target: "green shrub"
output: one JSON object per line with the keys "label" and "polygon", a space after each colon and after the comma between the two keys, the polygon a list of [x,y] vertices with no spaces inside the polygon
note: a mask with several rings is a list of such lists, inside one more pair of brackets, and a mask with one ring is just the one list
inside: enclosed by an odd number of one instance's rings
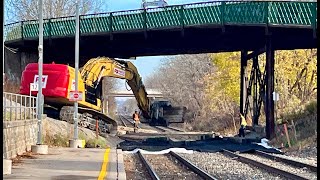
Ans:
{"label": "green shrub", "polygon": [[316,114],[317,112],[317,101],[312,101],[305,106],[305,111],[310,114]]}

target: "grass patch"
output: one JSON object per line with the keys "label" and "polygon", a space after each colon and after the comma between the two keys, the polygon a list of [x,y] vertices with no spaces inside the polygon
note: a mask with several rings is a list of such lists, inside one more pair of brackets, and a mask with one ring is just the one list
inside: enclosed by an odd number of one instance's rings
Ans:
{"label": "grass patch", "polygon": [[84,132],[80,131],[79,132],[79,136],[78,134],[79,139],[84,139],[86,142],[86,147],[91,148],[99,147],[103,148],[107,148],[109,146],[105,145],[107,144],[106,139],[103,139],[105,138],[99,136],[98,140],[97,138],[88,138],[88,137]]}
{"label": "grass patch", "polygon": [[69,139],[68,137],[61,134],[61,133],[53,135],[53,136],[48,133],[46,133],[45,136],[42,137],[42,142],[43,142],[49,146],[64,147],[69,147]]}
{"label": "grass patch", "polygon": [[100,137],[98,139],[94,138],[92,139],[88,139],[90,140],[86,141],[86,147],[97,147],[97,146],[102,148],[106,148],[108,147],[106,143],[106,140],[104,138]]}

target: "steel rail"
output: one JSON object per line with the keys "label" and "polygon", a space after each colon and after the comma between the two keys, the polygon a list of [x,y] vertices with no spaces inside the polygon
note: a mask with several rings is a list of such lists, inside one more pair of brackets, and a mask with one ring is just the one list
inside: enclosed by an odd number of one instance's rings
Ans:
{"label": "steel rail", "polygon": [[161,131],[162,132],[164,132],[167,131],[157,126],[151,126],[154,128]]}
{"label": "steel rail", "polygon": [[185,132],[186,131],[176,128],[167,126],[166,128],[177,131],[181,132]]}
{"label": "steel rail", "polygon": [[180,132],[184,132],[181,130],[170,127],[154,126],[156,128],[164,132],[170,130]]}
{"label": "steel rail", "polygon": [[303,177],[296,174],[293,174],[289,172],[276,168],[260,162],[256,161],[252,159],[248,158],[242,156],[231,152],[227,150],[223,150],[223,153],[228,155],[234,158],[235,157],[241,162],[248,164],[250,164],[260,168],[267,171],[271,173],[278,174],[282,176],[290,179],[301,180],[307,180],[308,178]]}
{"label": "steel rail", "polygon": [[196,166],[189,161],[175,153],[171,151],[170,150],[169,154],[176,158],[180,162],[184,165],[188,167],[190,169],[195,173],[201,177],[207,180],[217,180],[218,178],[212,176],[206,172]]}
{"label": "steel rail", "polygon": [[127,127],[127,126],[123,119],[122,115],[119,115],[119,119],[120,119],[123,125],[123,126]]}
{"label": "steel rail", "polygon": [[[124,115],[119,115],[121,120],[125,127],[129,127],[126,125],[128,124],[124,122],[128,122],[133,126],[134,126],[134,122],[132,122],[128,119],[123,116]],[[124,119],[124,120],[123,121],[123,119]]]}
{"label": "steel rail", "polygon": [[160,180],[160,179],[152,167],[145,158],[140,151],[136,152],[138,153],[138,155],[149,173],[149,174],[153,180]]}
{"label": "steel rail", "polygon": [[255,154],[256,154],[263,157],[280,162],[282,162],[289,165],[297,167],[302,168],[306,167],[307,168],[314,172],[317,172],[317,166],[312,165],[297,161],[276,156],[270,154],[257,150],[256,149]]}

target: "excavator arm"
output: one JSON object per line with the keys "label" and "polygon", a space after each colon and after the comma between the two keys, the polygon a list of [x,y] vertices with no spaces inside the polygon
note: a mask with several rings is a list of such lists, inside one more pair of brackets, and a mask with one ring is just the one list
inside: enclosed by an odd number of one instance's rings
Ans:
{"label": "excavator arm", "polygon": [[125,79],[130,87],[137,101],[139,107],[142,113],[145,118],[150,118],[149,107],[149,101],[145,87],[142,82],[142,79],[138,72],[136,67],[130,62],[111,59],[104,57],[99,57],[90,60],[82,67],[80,72],[83,80],[86,85],[96,89],[101,82],[102,77],[112,77],[116,78]]}

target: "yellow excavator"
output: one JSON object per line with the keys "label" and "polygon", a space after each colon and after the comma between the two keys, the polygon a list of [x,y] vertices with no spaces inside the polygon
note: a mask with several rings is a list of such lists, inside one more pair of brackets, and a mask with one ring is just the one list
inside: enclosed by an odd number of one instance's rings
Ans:
{"label": "yellow excavator", "polygon": [[[157,101],[159,100],[149,101],[146,90],[142,82],[142,79],[138,73],[137,69],[131,62],[112,59],[105,57],[97,57],[89,60],[78,72],[78,91],[82,93],[82,100],[78,101],[79,109],[78,125],[94,130],[96,126],[96,120],[99,120],[99,127],[102,133],[108,133],[115,134],[117,130],[117,122],[102,112],[103,107],[101,102],[102,96],[102,77],[111,77],[125,79],[130,87],[136,99],[139,108],[143,116],[150,124],[165,125],[172,123],[183,123],[186,107],[173,107],[169,101],[165,100]],[[52,64],[43,64],[43,91],[45,107],[45,113],[49,116],[58,117],[62,120],[73,124],[73,101],[70,100],[70,91],[75,91],[75,69],[67,65],[61,64]],[[29,63],[26,67],[22,74],[20,90],[20,94],[28,95],[30,91],[30,83],[35,83],[37,79],[38,69],[37,63]],[[32,92],[32,95],[36,95],[36,92]]]}

